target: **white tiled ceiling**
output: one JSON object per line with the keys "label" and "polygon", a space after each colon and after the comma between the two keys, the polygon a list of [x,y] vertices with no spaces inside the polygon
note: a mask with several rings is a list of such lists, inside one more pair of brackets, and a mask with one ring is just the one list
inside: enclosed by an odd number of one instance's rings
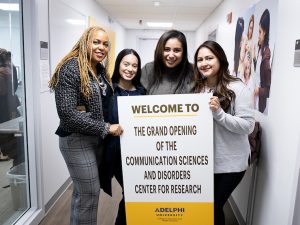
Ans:
{"label": "white tiled ceiling", "polygon": [[[113,21],[115,20],[128,29],[150,29],[146,26],[146,22],[173,22],[173,28],[185,31],[195,31],[200,25],[214,10],[223,0],[157,0],[161,3],[159,7],[154,6],[154,0],[96,0],[108,13]],[[139,24],[140,19],[143,23]]]}

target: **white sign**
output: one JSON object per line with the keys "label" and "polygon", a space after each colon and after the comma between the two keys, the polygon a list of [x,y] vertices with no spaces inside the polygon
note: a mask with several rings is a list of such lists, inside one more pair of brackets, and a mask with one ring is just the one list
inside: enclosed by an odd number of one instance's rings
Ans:
{"label": "white sign", "polygon": [[[205,205],[205,211],[209,211],[209,221],[213,221],[213,119],[208,104],[211,94],[184,94],[182,95],[162,95],[118,97],[119,121],[124,130],[121,140],[122,162],[125,198],[126,204],[127,224],[147,224],[145,218],[149,220],[151,224],[165,221],[166,217],[160,217],[158,211],[160,203],[181,203],[180,208],[184,212],[186,207],[190,207],[196,212],[194,216],[199,219],[199,212],[195,208],[203,208],[203,205],[187,205],[193,203],[209,203],[208,210]],[[194,224],[182,216],[177,220],[178,224]],[[148,211],[144,203],[150,203],[151,206]],[[136,220],[137,214],[141,216],[141,221]]]}

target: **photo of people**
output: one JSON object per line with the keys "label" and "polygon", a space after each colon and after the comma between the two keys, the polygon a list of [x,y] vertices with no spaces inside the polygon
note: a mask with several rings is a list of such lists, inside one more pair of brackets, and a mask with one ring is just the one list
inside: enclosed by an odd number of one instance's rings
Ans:
{"label": "photo of people", "polygon": [[270,98],[272,74],[272,60],[275,43],[275,38],[276,10],[276,5],[272,0],[272,4],[270,4],[270,0],[262,1],[252,6],[244,13],[237,16],[234,40],[234,50],[233,69],[232,74],[241,79],[247,86],[253,95],[253,102],[255,109],[265,115],[268,115],[268,106]]}

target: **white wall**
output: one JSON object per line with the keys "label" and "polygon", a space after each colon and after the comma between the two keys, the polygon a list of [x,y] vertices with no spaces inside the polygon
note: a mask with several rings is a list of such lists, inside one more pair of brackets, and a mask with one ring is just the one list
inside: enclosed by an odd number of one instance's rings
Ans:
{"label": "white wall", "polygon": [[[153,59],[155,49],[153,49],[153,52],[146,52],[142,50],[144,49],[139,49],[138,42],[138,38],[155,38],[159,39],[159,37],[166,31],[164,30],[139,30],[127,29],[126,32],[126,38],[125,40],[126,44],[126,48],[131,48],[136,50],[141,56],[142,59],[143,55],[147,55],[148,56],[144,58],[152,58]],[[182,31],[185,35],[187,40],[188,50],[188,57],[190,62],[193,62],[193,55],[195,51],[194,47],[195,45],[195,32],[192,32]],[[146,62],[142,62],[142,64],[148,63]]]}
{"label": "white wall", "polygon": [[[272,91],[269,107],[269,120],[265,121],[264,144],[264,153],[262,156],[262,165],[266,165],[260,168],[258,183],[256,208],[255,212],[256,216],[253,224],[291,224],[293,213],[298,174],[299,170],[299,160],[298,147],[300,124],[299,118],[300,108],[300,104],[295,104],[291,96],[299,96],[295,91],[299,88],[300,76],[300,68],[293,67],[295,40],[300,38],[300,27],[296,25],[295,21],[300,21],[300,16],[298,9],[300,6],[300,2],[291,0],[285,1],[279,0],[278,10],[278,31],[273,68],[274,75],[272,79]],[[265,215],[267,208],[271,213]]]}
{"label": "white wall", "polygon": [[[297,190],[296,201],[295,205],[294,212],[299,212],[300,210],[300,180],[299,178],[300,172],[299,170],[298,181]],[[298,213],[294,213],[293,223],[291,224],[295,225],[299,225],[300,223],[300,214]]]}
{"label": "white wall", "polygon": [[[300,16],[298,9],[300,6],[300,2],[291,0],[278,0],[278,11],[276,41],[272,69],[272,84],[269,105],[268,116],[263,116],[257,113],[257,119],[261,122],[263,130],[262,139],[262,151],[259,164],[256,197],[255,202],[253,224],[258,225],[272,224],[277,225],[288,225],[292,223],[299,169],[299,156],[298,152],[299,130],[299,122],[300,105],[294,101],[299,94],[295,92],[298,88],[300,80],[300,68],[293,67],[293,63],[295,40],[300,38],[300,27],[296,25],[295,21],[300,21]],[[233,59],[233,44],[232,35],[235,31],[235,23],[229,24],[226,21],[226,16],[229,12],[233,12],[233,20],[251,5],[256,3],[256,1],[248,1],[229,0],[223,2],[219,7],[199,28],[196,35],[196,46],[203,42],[206,38],[212,27],[218,27],[217,41],[223,46],[229,59]],[[234,193],[234,199],[241,210],[247,201],[248,190],[239,190],[239,193]]]}
{"label": "white wall", "polygon": [[116,35],[116,54],[121,51],[124,47],[125,43],[127,40],[125,37],[125,31],[124,29],[118,22],[114,21],[104,9],[100,7],[98,3],[94,0],[84,0],[86,1],[78,0],[61,0],[64,2],[79,12],[80,12],[84,15],[93,17],[99,24],[111,29],[111,30],[115,31]]}

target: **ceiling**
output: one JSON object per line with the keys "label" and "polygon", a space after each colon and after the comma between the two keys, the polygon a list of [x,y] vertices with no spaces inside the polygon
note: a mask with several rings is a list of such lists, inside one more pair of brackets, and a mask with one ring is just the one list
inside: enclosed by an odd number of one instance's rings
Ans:
{"label": "ceiling", "polygon": [[156,0],[160,2],[160,6],[154,6],[155,0],[96,0],[108,13],[112,21],[116,21],[127,29],[158,29],[156,28],[149,28],[146,24],[146,22],[172,22],[173,24],[172,28],[184,31],[195,31],[201,24],[218,6],[223,0]]}

